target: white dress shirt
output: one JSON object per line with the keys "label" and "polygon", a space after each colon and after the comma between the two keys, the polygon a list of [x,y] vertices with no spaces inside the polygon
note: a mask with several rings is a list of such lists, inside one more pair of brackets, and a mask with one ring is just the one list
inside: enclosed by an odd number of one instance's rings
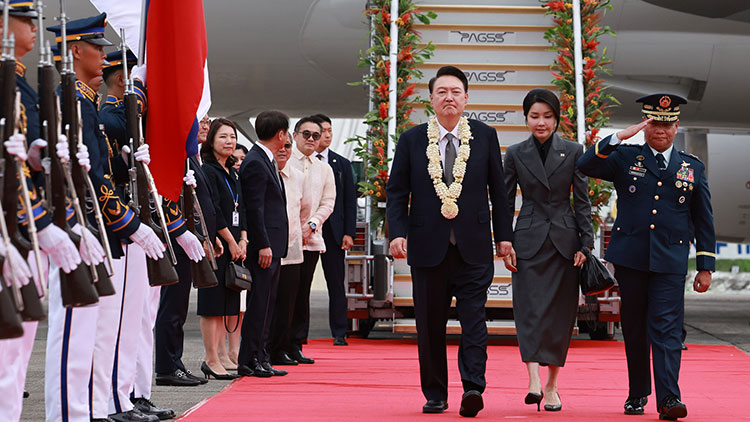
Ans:
{"label": "white dress shirt", "polygon": [[274,156],[273,152],[261,142],[257,142],[256,145],[257,145],[264,151],[268,158],[271,163],[273,163],[275,159]]}
{"label": "white dress shirt", "polygon": [[[671,144],[670,147],[662,153],[664,157],[666,167],[668,167],[672,153],[674,148]],[[609,142],[613,145],[618,145],[622,142],[617,135],[616,131],[614,134],[612,134],[613,141]],[[659,152],[646,143],[649,146],[655,158]]]}
{"label": "white dress shirt", "polygon": [[304,176],[303,198],[301,208],[301,216],[303,223],[313,222],[316,226],[316,232],[312,234],[307,243],[303,246],[303,250],[325,252],[325,244],[322,234],[322,226],[333,211],[336,197],[336,191],[334,175],[331,167],[315,157],[315,153],[309,156],[304,155],[295,145],[292,152],[292,156],[287,163],[301,172]]}
{"label": "white dress shirt", "polygon": [[443,127],[438,121],[437,123],[440,131],[440,135],[439,146],[441,158],[443,169],[445,169],[445,154],[446,146],[448,141],[446,135],[449,133],[453,135],[453,142],[456,154],[457,154],[460,145],[460,141],[458,135],[458,124],[450,131]]}
{"label": "white dress shirt", "polygon": [[301,208],[304,195],[304,176],[299,170],[287,164],[280,172],[284,182],[286,197],[286,204],[289,223],[288,246],[287,254],[285,258],[281,258],[281,266],[285,265],[298,264],[303,262],[302,225],[307,223],[301,217]]}
{"label": "white dress shirt", "polygon": [[329,163],[328,157],[329,155],[329,148],[326,148],[325,150],[319,153],[317,152],[313,154],[316,157],[314,158],[318,158],[318,155],[321,155],[322,158],[319,158],[319,160],[327,164]]}

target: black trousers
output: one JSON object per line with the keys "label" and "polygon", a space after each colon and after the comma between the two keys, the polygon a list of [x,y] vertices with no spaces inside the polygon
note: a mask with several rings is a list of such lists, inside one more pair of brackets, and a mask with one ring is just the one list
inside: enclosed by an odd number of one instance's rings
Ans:
{"label": "black trousers", "polygon": [[300,283],[294,305],[290,330],[290,339],[297,347],[301,349],[302,344],[306,344],[309,331],[310,307],[310,292],[314,274],[320,254],[318,251],[303,251],[304,261],[301,265],[300,272]]}
{"label": "black trousers", "polygon": [[658,404],[668,396],[673,395],[680,398],[678,382],[681,359],[682,332],[684,315],[684,295],[685,275],[649,272],[616,265],[615,273],[620,289],[622,299],[621,320],[628,366],[629,384],[629,396],[634,397],[648,396],[651,392],[650,355],[653,355],[654,382]]}
{"label": "black trousers", "polygon": [[270,267],[262,270],[258,264],[258,252],[249,255],[246,264],[250,270],[253,278],[252,291],[247,295],[245,316],[243,318],[238,363],[244,365],[249,365],[252,359],[256,358],[261,362],[270,360],[266,348],[269,338],[271,323],[275,306],[280,274],[280,258],[273,257]]}
{"label": "black trousers", "polygon": [[290,265],[282,265],[280,270],[279,285],[276,300],[276,307],[273,315],[269,349],[271,356],[283,351],[289,353],[293,351],[292,344],[290,340],[290,333],[293,311],[301,281],[300,272],[303,264],[292,264]]}
{"label": "black trousers", "polygon": [[458,354],[458,363],[464,391],[475,390],[483,392],[486,385],[485,375],[487,355],[487,335],[485,308],[487,297],[487,291],[492,281],[495,266],[491,260],[485,264],[469,264],[464,262],[456,246],[450,245],[442,263],[434,267],[411,267],[415,316],[418,335],[418,345],[421,385],[423,393],[428,400],[447,400],[448,392],[447,386],[448,380],[446,353],[446,325],[452,297],[456,296],[456,308],[462,331]]}
{"label": "black trousers", "polygon": [[185,367],[181,359],[183,354],[184,333],[183,329],[187,316],[189,304],[189,298],[192,281],[189,258],[183,254],[176,254],[177,262],[176,269],[179,279],[178,283],[161,287],[160,302],[155,324],[155,373],[160,374],[169,374],[178,369],[185,371]]}
{"label": "black trousers", "polygon": [[345,336],[348,326],[345,271],[346,272],[345,253],[337,243],[330,232],[329,226],[324,226],[324,231],[323,236],[327,250],[320,257],[326,281],[329,299],[329,324],[331,331],[333,337],[341,337]]}

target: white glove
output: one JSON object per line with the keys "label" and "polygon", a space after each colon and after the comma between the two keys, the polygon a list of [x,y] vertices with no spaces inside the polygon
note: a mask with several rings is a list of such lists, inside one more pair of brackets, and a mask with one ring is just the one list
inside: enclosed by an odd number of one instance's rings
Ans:
{"label": "white glove", "polygon": [[148,144],[143,144],[136,150],[135,155],[135,160],[144,163],[145,165],[149,165],[150,163],[150,157]]}
{"label": "white glove", "polygon": [[105,253],[102,246],[99,241],[88,229],[84,229],[80,223],[78,223],[70,229],[76,234],[80,236],[85,236],[85,242],[81,240],[79,249],[81,258],[86,265],[90,265],[92,263],[90,256],[93,258],[93,264],[98,265],[104,261]]}
{"label": "white glove", "polygon": [[11,136],[8,140],[4,142],[5,147],[8,153],[18,158],[23,161],[26,161],[28,157],[25,147],[25,136],[21,134],[16,134]]}
{"label": "white glove", "polygon": [[22,286],[28,284],[33,276],[27,262],[12,244],[10,246],[10,253],[7,253],[4,242],[0,242],[0,254],[5,257],[2,270],[3,276],[7,284],[11,279],[17,286]]}
{"label": "white glove", "polygon": [[82,144],[79,148],[77,154],[76,152],[76,157],[78,161],[79,165],[85,168],[88,173],[91,169],[88,151],[86,145]]}
{"label": "white glove", "polygon": [[50,224],[38,233],[39,244],[42,250],[47,253],[52,261],[66,273],[73,271],[81,263],[81,258],[75,245],[66,232],[54,225]]}
{"label": "white glove", "polygon": [[131,77],[134,79],[138,79],[142,82],[145,87],[146,83],[146,64],[139,66],[134,66],[131,70]]}
{"label": "white glove", "polygon": [[128,163],[129,166],[129,155],[131,151],[129,146],[128,145],[124,145],[121,149],[121,156],[125,163]]}
{"label": "white glove", "polygon": [[131,240],[143,248],[146,255],[150,258],[156,260],[162,258],[164,255],[165,247],[164,245],[152,229],[142,223],[138,228],[137,231],[130,236]]}
{"label": "white glove", "polygon": [[28,156],[28,162],[31,169],[35,171],[42,171],[41,150],[49,144],[45,140],[38,138],[31,143],[29,147]]}
{"label": "white glove", "polygon": [[186,173],[185,177],[183,179],[184,183],[190,186],[195,189],[197,187],[197,183],[195,178],[194,175],[194,171],[189,169]]}
{"label": "white glove", "polygon": [[58,141],[56,145],[56,153],[59,159],[64,163],[70,162],[69,148],[68,141],[66,136],[61,134],[58,138]]}
{"label": "white glove", "polygon": [[179,244],[191,260],[195,262],[199,262],[205,255],[205,252],[200,242],[194,234],[189,231],[185,231],[185,232],[176,238],[177,243]]}

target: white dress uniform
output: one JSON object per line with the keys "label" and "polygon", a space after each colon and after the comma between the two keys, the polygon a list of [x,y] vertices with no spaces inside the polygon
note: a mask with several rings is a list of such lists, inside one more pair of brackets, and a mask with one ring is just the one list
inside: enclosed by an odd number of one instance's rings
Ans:
{"label": "white dress uniform", "polygon": [[95,333],[99,310],[99,304],[76,308],[63,308],[60,287],[59,268],[50,262],[49,291],[49,308],[45,372],[45,405],[47,422],[90,422],[89,395],[89,386],[94,348]]}
{"label": "white dress uniform", "polygon": [[150,286],[147,293],[141,320],[140,340],[138,345],[135,378],[133,389],[133,397],[138,398],[142,397],[150,400],[153,377],[154,328],[160,301],[161,286]]}
{"label": "white dress uniform", "polygon": [[100,311],[96,326],[96,338],[93,364],[92,391],[92,418],[106,418],[109,414],[126,412],[133,409],[130,396],[135,377],[135,367],[138,344],[140,339],[141,319],[147,292],[149,288],[146,272],[146,257],[142,248],[135,244],[122,244],[124,256],[114,260],[114,273],[112,280],[116,291],[116,295],[100,298]]}
{"label": "white dress uniform", "polygon": [[[30,357],[32,352],[38,325],[38,321],[24,321],[23,326],[23,336],[13,339],[0,340],[0,397],[2,401],[0,408],[0,421],[16,422],[20,420],[22,410],[24,386]],[[28,263],[35,280],[39,280],[36,269],[35,257],[32,252],[29,256]],[[46,254],[42,254],[42,267],[47,269],[48,263]]]}

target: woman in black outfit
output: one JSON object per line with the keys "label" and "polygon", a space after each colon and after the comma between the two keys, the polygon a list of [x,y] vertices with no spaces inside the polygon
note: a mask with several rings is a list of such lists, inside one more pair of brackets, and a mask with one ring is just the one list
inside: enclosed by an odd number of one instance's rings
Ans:
{"label": "woman in black outfit", "polygon": [[[224,282],[226,269],[230,260],[237,262],[243,261],[246,255],[247,239],[244,208],[242,204],[238,173],[233,167],[235,159],[232,155],[236,145],[236,129],[234,124],[227,119],[217,118],[211,124],[206,142],[201,145],[202,166],[213,194],[216,207],[216,228],[223,247],[223,254],[217,259],[218,269],[216,273],[219,285],[212,288],[198,289],[198,315],[202,317],[200,323],[205,349],[205,359],[200,369],[208,376],[231,377],[219,358],[218,351],[226,332],[225,325],[230,330],[241,325],[239,318],[240,294],[225,287]],[[230,336],[230,351],[233,336],[237,337],[236,341],[238,346],[240,329]]]}

